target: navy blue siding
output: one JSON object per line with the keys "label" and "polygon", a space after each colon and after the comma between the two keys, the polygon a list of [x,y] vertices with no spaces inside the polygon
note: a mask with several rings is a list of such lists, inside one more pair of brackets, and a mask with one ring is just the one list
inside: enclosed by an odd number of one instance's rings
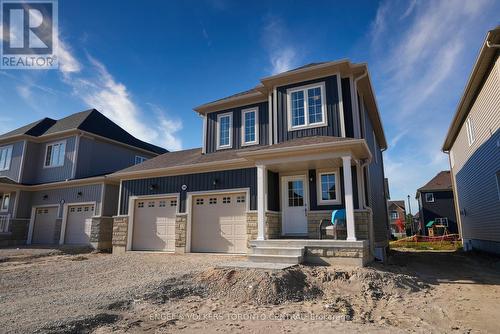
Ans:
{"label": "navy blue siding", "polygon": [[[187,192],[218,190],[241,188],[250,188],[250,210],[256,210],[257,181],[256,168],[248,168],[244,169],[240,169],[182,175],[122,181],[122,193],[120,205],[120,214],[128,214],[129,197],[134,196],[177,193],[180,193],[180,212],[186,212],[186,202]],[[181,190],[182,185],[186,185],[188,190],[184,191]]]}
{"label": "navy blue siding", "polygon": [[280,211],[280,190],[279,192],[280,186],[280,178],[278,173],[273,173],[275,172],[268,171],[268,210],[275,211]]}
{"label": "navy blue siding", "polygon": [[[345,193],[343,184],[344,177],[343,168],[339,168],[340,178],[337,182],[337,190],[339,186],[341,190],[340,194],[342,203],[338,205],[319,205],[317,197],[317,180],[316,178],[317,174],[315,169],[309,170],[309,187],[310,210],[336,210],[345,208],[345,201],[344,203]],[[357,181],[356,167],[352,166],[351,170],[352,178],[354,208],[357,209],[359,208],[358,196]]]}
{"label": "navy blue siding", "polygon": [[[315,136],[340,136],[338,101],[339,101],[337,79],[336,75],[324,78],[317,79],[285,86],[277,87],[277,122],[278,142],[281,142],[297,138]],[[297,130],[293,131],[288,131],[287,106],[287,89],[315,83],[319,83],[320,82],[325,82],[326,98],[326,107],[327,126],[308,129]]]}
{"label": "navy blue siding", "polygon": [[217,136],[216,130],[217,128],[217,115],[232,112],[233,116],[232,149],[241,149],[241,138],[242,110],[254,107],[259,107],[259,145],[269,145],[269,128],[268,102],[260,102],[262,103],[253,104],[207,114],[206,149],[206,153],[211,153],[216,151],[217,143],[216,144]]}
{"label": "navy blue siding", "polygon": [[351,98],[350,83],[350,78],[341,78],[342,93],[342,97],[344,114],[346,137],[354,138],[354,130],[353,111]]}
{"label": "navy blue siding", "polygon": [[[500,148],[497,146],[500,141],[500,128],[484,143],[479,147],[467,161],[460,171],[456,174],[456,183],[458,200],[459,206],[461,211],[466,211],[461,216],[461,221],[463,232],[463,237],[468,239],[485,240],[500,242],[500,189],[496,179],[496,174],[500,172]],[[500,254],[500,244],[497,244],[497,250]],[[490,251],[490,248],[485,247],[485,251]]]}
{"label": "navy blue siding", "polygon": [[[428,235],[428,229],[426,226],[427,223],[431,221],[435,221],[436,218],[448,218],[448,231],[451,233],[458,233],[458,229],[456,221],[456,216],[453,195],[453,191],[446,191],[434,192],[428,191],[430,192],[421,192],[421,199],[420,203],[422,203],[420,213],[422,218],[424,230],[424,234]],[[433,193],[434,197],[434,202],[425,202],[425,193]]]}

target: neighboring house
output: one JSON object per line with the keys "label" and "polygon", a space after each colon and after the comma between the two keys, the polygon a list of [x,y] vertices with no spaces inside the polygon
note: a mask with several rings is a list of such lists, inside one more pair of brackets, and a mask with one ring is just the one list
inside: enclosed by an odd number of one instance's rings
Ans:
{"label": "neighboring house", "polygon": [[393,200],[388,201],[389,221],[390,226],[391,234],[395,236],[406,236],[405,223],[406,218],[405,201],[403,200]]}
{"label": "neighboring house", "polygon": [[455,202],[464,248],[466,250],[476,249],[500,254],[500,62],[499,58],[500,48],[500,25],[488,33],[477,58],[447,135],[442,150],[449,154],[449,158],[455,192]]}
{"label": "neighboring house", "polygon": [[[114,222],[113,253],[128,250],[158,250],[182,253],[193,252],[251,253],[250,258],[255,261],[300,262],[304,255],[306,260],[349,262],[361,265],[373,259],[373,251],[382,259],[388,243],[388,217],[384,188],[383,151],[387,146],[375,97],[366,65],[341,61],[312,64],[265,78],[253,89],[197,107],[195,111],[203,118],[203,147],[168,153],[111,175],[115,179],[121,181],[119,213]],[[319,240],[319,224],[322,219],[330,219],[332,210],[346,209],[347,240]]]}
{"label": "neighboring house", "polygon": [[116,214],[119,188],[119,184],[106,178],[105,175],[154,157],[165,152],[162,148],[138,140],[96,110],[88,110],[57,120],[45,118],[7,133],[0,136],[0,244],[89,244],[97,248],[109,248],[111,244],[112,215]]}
{"label": "neighboring house", "polygon": [[441,232],[445,229],[448,234],[454,234],[458,233],[458,229],[456,219],[455,208],[453,198],[453,192],[451,180],[450,171],[441,171],[425,185],[417,190],[416,198],[419,204],[419,220],[421,228],[420,233],[425,235],[429,235],[429,231],[439,226]]}

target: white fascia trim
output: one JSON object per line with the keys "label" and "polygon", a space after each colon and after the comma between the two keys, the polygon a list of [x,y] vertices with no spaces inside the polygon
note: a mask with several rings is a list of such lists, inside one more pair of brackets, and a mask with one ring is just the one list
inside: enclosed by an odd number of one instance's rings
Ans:
{"label": "white fascia trim", "polygon": [[[332,169],[327,170],[321,169],[316,171],[316,183],[317,193],[318,205],[338,205],[342,204],[341,197],[341,185],[340,187],[341,182],[339,182],[340,178],[339,179],[340,174],[338,168]],[[335,195],[335,200],[322,200],[321,177],[323,174],[335,174],[335,184],[336,188]]]}
{"label": "white fascia trim", "polygon": [[[216,134],[216,149],[219,150],[228,149],[232,148],[233,132],[233,112],[228,112],[221,114],[217,115]],[[220,119],[224,117],[229,117],[229,144],[225,145],[220,145]]]}
{"label": "white fascia trim", "polygon": [[[316,83],[287,89],[286,93],[287,95],[287,107],[288,131],[292,131],[310,128],[327,126],[328,124],[326,109],[326,93],[325,82]],[[321,102],[322,118],[322,122],[320,122],[309,124],[308,96],[307,91],[312,88],[320,88],[321,94]],[[304,125],[292,126],[292,121],[291,94],[300,91],[304,91]]]}
{"label": "white fascia trim", "polygon": [[[259,135],[259,107],[251,107],[253,108],[242,109],[241,112],[241,146],[243,147],[245,146],[258,145],[260,140]],[[245,131],[246,127],[246,121],[245,115],[248,113],[253,113],[251,112],[255,113],[255,140],[250,142],[246,142],[245,139],[246,135]]]}
{"label": "white fascia trim", "polygon": [[[63,167],[64,165],[65,156],[66,152],[67,144],[67,139],[66,139],[58,141],[52,142],[50,142],[45,144],[45,153],[43,157],[43,168],[52,168]],[[47,166],[46,163],[47,153],[49,145],[50,146],[59,145],[63,144],[64,144],[64,155],[63,153],[64,158],[62,164],[55,165],[51,165]]]}

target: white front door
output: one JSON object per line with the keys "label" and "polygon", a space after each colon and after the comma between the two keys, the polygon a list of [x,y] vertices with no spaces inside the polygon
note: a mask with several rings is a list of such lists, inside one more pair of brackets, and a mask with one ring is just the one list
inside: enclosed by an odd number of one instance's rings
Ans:
{"label": "white front door", "polygon": [[282,235],[307,235],[307,189],[307,178],[303,174],[298,176],[290,176],[282,177],[282,213],[283,217],[282,222]]}

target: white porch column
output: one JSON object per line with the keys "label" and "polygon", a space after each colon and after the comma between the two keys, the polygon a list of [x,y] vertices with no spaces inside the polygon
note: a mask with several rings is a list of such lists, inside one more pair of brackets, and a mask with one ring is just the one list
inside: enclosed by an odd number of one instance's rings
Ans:
{"label": "white porch column", "polygon": [[351,167],[351,160],[352,160],[350,156],[342,156],[343,164],[344,183],[345,201],[346,218],[347,230],[347,241],[356,241],[355,230],[354,214],[353,195],[352,178]]}
{"label": "white porch column", "polygon": [[257,218],[257,240],[265,240],[265,219],[266,219],[265,215],[267,194],[267,171],[266,166],[262,165],[258,165],[257,168],[257,211],[258,209]]}

